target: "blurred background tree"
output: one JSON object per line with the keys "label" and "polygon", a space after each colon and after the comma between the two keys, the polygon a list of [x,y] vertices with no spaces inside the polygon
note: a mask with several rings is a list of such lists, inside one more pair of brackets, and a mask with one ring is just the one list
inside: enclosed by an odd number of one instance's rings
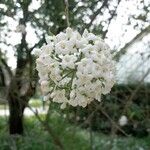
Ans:
{"label": "blurred background tree", "polygon": [[[30,99],[35,93],[38,79],[37,78],[37,73],[35,69],[35,59],[32,53],[33,49],[40,47],[46,42],[45,39],[48,35],[56,34],[63,30],[67,27],[66,18],[66,9],[65,0],[0,0],[0,45],[1,49],[0,58],[0,84],[4,87],[9,106],[10,113],[9,120],[9,128],[10,134],[23,134],[23,113],[26,106],[27,106]],[[103,1],[95,0],[69,0],[69,20],[72,27],[79,30],[81,32],[86,28],[102,37],[106,42],[111,43],[112,53],[114,53],[114,58],[119,62],[124,54],[134,45],[140,41],[150,33],[150,27],[149,18],[150,3],[146,1],[135,0],[135,7],[139,10],[138,13],[128,13],[128,10],[122,10],[124,3],[129,1],[123,0],[101,0]],[[120,39],[115,43],[116,38],[115,33],[117,33],[118,27],[116,23],[118,18],[122,16],[119,15],[124,13],[126,13],[122,27],[122,33]],[[12,64],[8,62],[7,55],[11,50],[13,51],[16,59],[16,66],[14,66],[12,71]],[[130,33],[131,28],[134,31],[130,39],[125,41],[123,38],[128,30]],[[118,97],[111,102],[115,103],[116,99],[124,99],[122,96],[129,97],[122,92],[112,96]],[[149,59],[149,54],[146,54],[146,59]],[[119,92],[118,88],[113,93]],[[134,90],[129,90],[131,95]],[[128,89],[127,85],[123,85]],[[117,110],[109,110],[113,112]],[[15,25],[16,29],[13,28]],[[113,32],[114,38],[112,35]]]}

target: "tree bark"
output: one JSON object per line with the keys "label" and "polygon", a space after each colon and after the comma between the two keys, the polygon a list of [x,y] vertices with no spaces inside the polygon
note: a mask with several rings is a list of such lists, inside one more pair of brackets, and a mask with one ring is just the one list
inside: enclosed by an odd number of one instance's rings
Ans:
{"label": "tree bark", "polygon": [[9,102],[9,109],[10,113],[9,118],[9,133],[12,134],[16,134],[23,135],[23,114],[24,110],[25,106],[24,108],[23,106],[16,97],[16,99],[14,99],[10,97]]}
{"label": "tree bark", "polygon": [[20,109],[15,103],[12,105],[10,105],[10,109],[9,124],[9,133],[12,134],[17,134],[22,135],[23,133],[23,113],[20,113]]}
{"label": "tree bark", "polygon": [[23,114],[25,106],[23,102],[23,100],[20,96],[19,85],[16,83],[19,83],[15,80],[16,78],[15,76],[11,81],[9,86],[8,93],[8,98],[7,96],[9,107],[9,133],[12,134],[17,134],[22,135],[23,133]]}

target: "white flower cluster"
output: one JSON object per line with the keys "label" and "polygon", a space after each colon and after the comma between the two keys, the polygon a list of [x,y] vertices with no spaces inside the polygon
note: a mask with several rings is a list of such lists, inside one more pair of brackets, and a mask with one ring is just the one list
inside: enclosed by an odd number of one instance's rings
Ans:
{"label": "white flower cluster", "polygon": [[85,107],[94,100],[101,101],[101,95],[104,95],[110,92],[111,89],[115,82],[115,63],[112,59],[112,56],[109,48],[100,37],[88,32],[86,29],[82,35],[77,31],[72,30],[71,28],[67,28],[65,32],[61,32],[55,36],[50,36],[47,40],[47,44],[43,46],[39,51],[36,51],[36,55],[38,56],[37,61],[37,68],[39,75],[41,87],[42,91],[45,96],[44,98],[45,100],[50,99],[55,102],[63,104],[61,106],[62,109],[66,107],[66,103],[73,106],[80,106]]}

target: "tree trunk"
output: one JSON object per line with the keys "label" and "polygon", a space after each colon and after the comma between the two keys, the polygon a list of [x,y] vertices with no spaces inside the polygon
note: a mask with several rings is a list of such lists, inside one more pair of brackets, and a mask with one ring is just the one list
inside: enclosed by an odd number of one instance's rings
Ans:
{"label": "tree trunk", "polygon": [[13,100],[15,99],[10,99],[9,102],[9,113],[10,111],[9,120],[9,133],[12,134],[16,134],[23,135],[23,113],[24,109],[17,99]]}

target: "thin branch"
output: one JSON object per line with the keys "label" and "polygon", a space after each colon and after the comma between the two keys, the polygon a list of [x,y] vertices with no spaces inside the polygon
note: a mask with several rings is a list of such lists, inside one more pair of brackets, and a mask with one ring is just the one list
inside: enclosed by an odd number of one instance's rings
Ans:
{"label": "thin branch", "polygon": [[105,115],[107,118],[108,119],[109,119],[112,124],[121,132],[125,135],[128,136],[129,136],[126,132],[119,127],[114,120],[112,120],[110,116],[101,108],[100,110],[104,116]]}
{"label": "thin branch", "polygon": [[112,119],[111,118],[102,108],[101,106],[101,102],[98,106],[96,103],[94,103],[96,107],[94,111],[92,111],[92,112],[88,117],[80,126],[81,127],[87,124],[90,124],[90,122],[96,112],[100,110],[103,115],[107,117],[107,119],[109,119],[112,124],[121,132],[126,136],[128,136],[128,134],[118,126],[116,122]]}
{"label": "thin branch", "polygon": [[97,15],[99,15],[100,14],[102,9],[106,6],[107,6],[108,2],[108,0],[104,0],[104,1],[101,7],[94,13],[93,14],[90,18],[91,19],[90,23],[85,27],[90,28],[94,20],[96,19]]}
{"label": "thin branch", "polygon": [[117,10],[119,5],[121,1],[122,0],[118,0],[118,3],[113,12],[111,16],[108,20],[108,25],[107,30],[103,33],[102,38],[104,39],[105,38],[108,31],[109,27],[111,23],[111,22],[116,15]]}
{"label": "thin branch", "polygon": [[127,51],[134,43],[139,41],[143,39],[143,37],[144,37],[150,33],[150,25],[144,29],[138,34],[129,42],[122,48],[121,47],[120,51],[115,54],[114,59],[118,61],[120,60],[121,56],[127,52]]}
{"label": "thin branch", "polygon": [[69,16],[69,5],[68,0],[63,0],[65,7],[65,13],[67,26],[70,27]]}
{"label": "thin branch", "polygon": [[80,126],[81,127],[83,127],[85,125],[90,124],[90,120],[92,119],[94,115],[101,107],[101,103],[97,106],[96,107],[94,111],[92,111],[92,112],[87,118]]}
{"label": "thin branch", "polygon": [[130,97],[128,98],[124,108],[122,114],[126,114],[125,113],[131,104],[133,100],[133,98],[134,98],[136,94],[139,90],[145,78],[149,75],[150,71],[150,68],[149,68],[140,81],[137,87],[132,93]]}
{"label": "thin branch", "polygon": [[14,76],[13,75],[13,74],[10,68],[7,64],[5,60],[2,58],[0,58],[2,63],[7,71],[10,77]]}
{"label": "thin branch", "polygon": [[6,86],[5,81],[5,77],[2,67],[0,65],[0,74],[1,82],[1,86],[4,87]]}
{"label": "thin branch", "polygon": [[53,140],[53,142],[54,142],[56,146],[58,146],[60,150],[63,150],[64,149],[62,144],[60,140],[53,131],[51,127],[50,128],[50,124],[49,126],[48,123],[42,120],[37,111],[34,111],[31,106],[28,105],[28,107],[34,114],[41,124],[46,128],[48,132],[51,136]]}
{"label": "thin branch", "polygon": [[[93,150],[94,150],[94,138],[92,129],[92,125],[93,117],[90,118],[89,128],[90,140],[89,138],[90,142],[90,149]],[[90,113],[90,110],[92,110],[92,107],[88,106],[90,107],[88,107]]]}

